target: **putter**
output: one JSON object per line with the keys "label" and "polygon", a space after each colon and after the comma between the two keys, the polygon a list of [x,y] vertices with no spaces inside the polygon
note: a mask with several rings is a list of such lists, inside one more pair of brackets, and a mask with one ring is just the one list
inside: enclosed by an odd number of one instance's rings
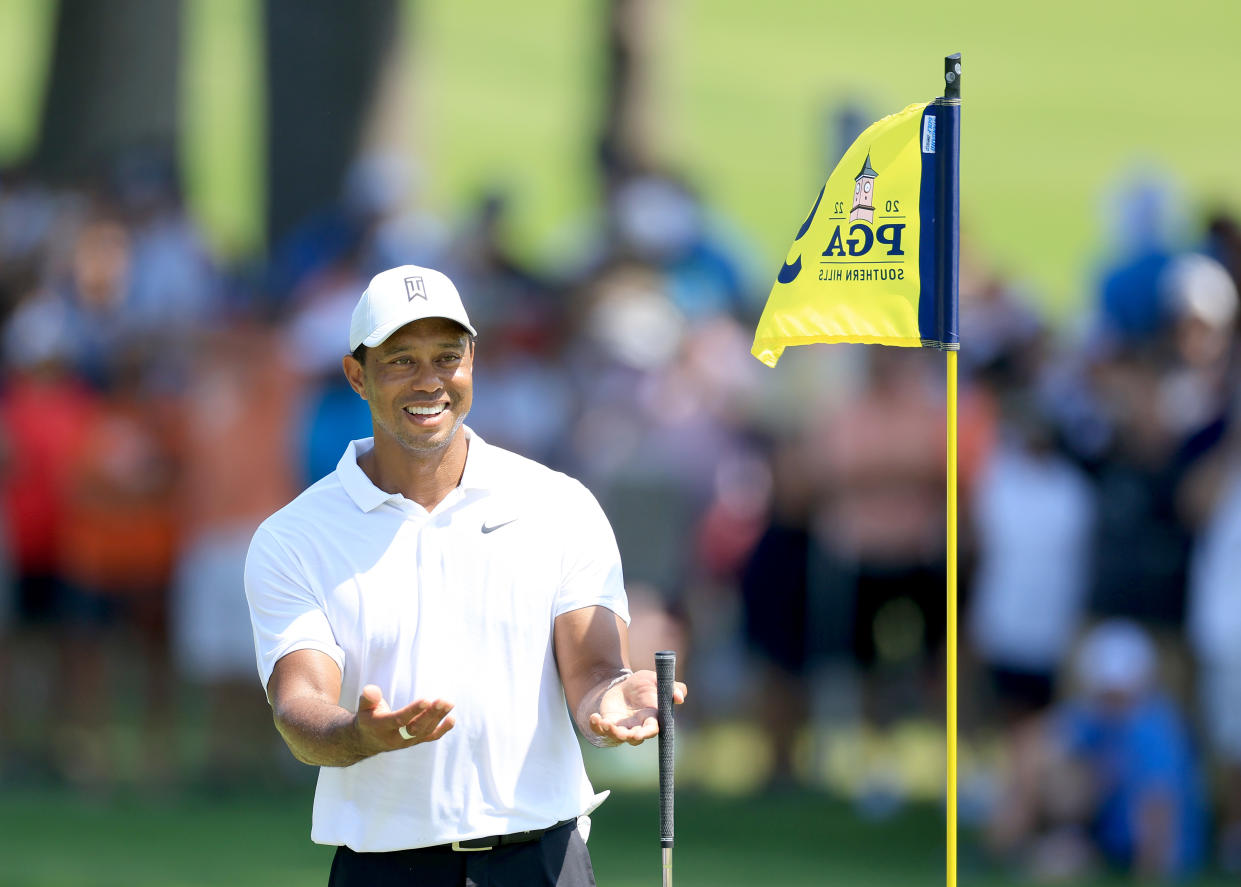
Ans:
{"label": "putter", "polygon": [[673,689],[676,666],[676,651],[662,651],[655,654],[656,664],[658,716],[659,726],[658,743],[660,803],[660,840],[662,856],[662,887],[672,887],[672,850],[674,842],[674,768],[675,732]]}

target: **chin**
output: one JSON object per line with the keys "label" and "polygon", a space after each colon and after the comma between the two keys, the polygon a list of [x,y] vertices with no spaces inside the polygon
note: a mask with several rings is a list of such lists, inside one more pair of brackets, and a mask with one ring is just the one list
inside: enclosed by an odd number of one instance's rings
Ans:
{"label": "chin", "polygon": [[440,431],[428,436],[420,436],[404,435],[398,439],[405,449],[418,453],[432,453],[441,451],[448,447],[455,439],[459,432],[461,425],[465,422],[463,417],[454,423],[451,428],[445,431]]}

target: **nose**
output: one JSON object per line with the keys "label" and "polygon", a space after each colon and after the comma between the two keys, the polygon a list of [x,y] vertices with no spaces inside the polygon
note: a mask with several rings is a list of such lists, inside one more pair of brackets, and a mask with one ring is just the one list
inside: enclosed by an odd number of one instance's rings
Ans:
{"label": "nose", "polygon": [[413,390],[425,392],[439,392],[442,388],[442,384],[434,364],[428,361],[419,361],[408,383]]}

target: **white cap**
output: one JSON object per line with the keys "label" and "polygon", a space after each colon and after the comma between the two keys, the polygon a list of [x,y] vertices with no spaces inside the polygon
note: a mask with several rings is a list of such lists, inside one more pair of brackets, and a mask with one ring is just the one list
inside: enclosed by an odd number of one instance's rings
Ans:
{"label": "white cap", "polygon": [[1144,630],[1134,623],[1123,619],[1109,619],[1092,628],[1083,640],[1079,651],[1077,665],[1079,679],[1088,693],[1116,692],[1130,694],[1137,694],[1150,685],[1155,676],[1156,654],[1154,644]]}
{"label": "white cap", "polygon": [[1160,278],[1165,297],[1171,301],[1173,309],[1178,316],[1192,316],[1215,328],[1231,327],[1238,308],[1238,297],[1235,284],[1225,267],[1216,260],[1201,254],[1186,254],[1173,260]]}
{"label": "white cap", "polygon": [[350,353],[362,345],[373,347],[380,344],[401,327],[416,320],[433,317],[445,318],[459,323],[473,335],[478,335],[469,320],[456,287],[449,278],[440,271],[415,265],[404,265],[381,272],[373,277],[353,311],[350,327]]}

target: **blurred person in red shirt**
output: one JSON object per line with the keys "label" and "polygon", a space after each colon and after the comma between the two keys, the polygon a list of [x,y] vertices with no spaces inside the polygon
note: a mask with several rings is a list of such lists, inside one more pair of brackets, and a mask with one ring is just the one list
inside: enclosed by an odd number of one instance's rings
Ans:
{"label": "blurred person in red shirt", "polygon": [[[0,685],[0,753],[15,753],[25,760],[24,768],[41,769],[47,731],[42,728],[50,704],[54,630],[61,610],[63,573],[61,560],[63,523],[72,493],[72,473],[98,408],[98,399],[88,387],[68,369],[60,343],[45,328],[11,329],[6,331],[5,350],[8,367],[0,396],[0,496],[3,502],[4,532],[15,586],[11,614],[0,650],[0,671],[7,677]],[[20,724],[13,715],[22,712]]]}

